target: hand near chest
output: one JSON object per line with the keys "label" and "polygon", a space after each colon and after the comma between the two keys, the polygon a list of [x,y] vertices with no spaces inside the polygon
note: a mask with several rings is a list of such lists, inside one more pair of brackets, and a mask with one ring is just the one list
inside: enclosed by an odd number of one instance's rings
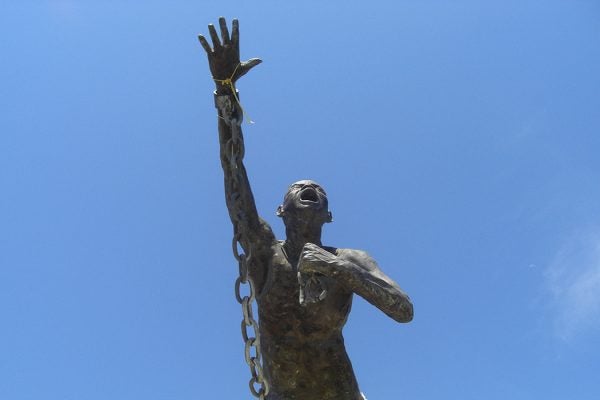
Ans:
{"label": "hand near chest", "polygon": [[317,245],[310,243],[306,243],[300,255],[298,263],[298,272],[305,274],[314,273],[332,277],[336,274],[336,269],[343,266],[344,260],[343,260],[335,254],[322,248]]}

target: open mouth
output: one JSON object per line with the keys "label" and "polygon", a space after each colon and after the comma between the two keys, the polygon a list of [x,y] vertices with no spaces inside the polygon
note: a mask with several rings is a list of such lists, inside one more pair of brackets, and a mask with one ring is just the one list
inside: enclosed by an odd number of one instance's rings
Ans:
{"label": "open mouth", "polygon": [[315,189],[309,188],[305,188],[300,194],[300,200],[304,202],[308,202],[317,203],[319,202],[319,198],[317,193]]}

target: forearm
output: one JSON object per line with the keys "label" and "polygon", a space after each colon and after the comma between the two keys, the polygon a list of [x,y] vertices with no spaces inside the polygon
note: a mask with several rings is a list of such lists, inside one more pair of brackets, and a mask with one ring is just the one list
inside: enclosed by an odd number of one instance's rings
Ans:
{"label": "forearm", "polygon": [[[256,232],[260,230],[260,221],[243,161],[244,153],[244,141],[241,128],[242,112],[238,100],[230,90],[229,93],[215,93],[215,103],[218,113],[218,124],[220,148],[220,157],[224,175],[226,202],[230,217],[233,223],[243,236],[249,238]],[[247,243],[243,243],[246,248]]]}
{"label": "forearm", "polygon": [[398,322],[408,322],[412,320],[413,314],[413,307],[408,295],[401,290],[397,284],[383,274],[367,270],[348,260],[338,260],[338,262],[328,265],[328,275],[334,278],[349,290],[359,295]]}

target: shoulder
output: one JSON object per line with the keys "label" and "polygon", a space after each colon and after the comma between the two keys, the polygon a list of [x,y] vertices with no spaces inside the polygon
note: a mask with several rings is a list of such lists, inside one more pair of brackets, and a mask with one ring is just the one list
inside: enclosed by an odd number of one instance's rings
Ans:
{"label": "shoulder", "polygon": [[270,247],[273,253],[282,253],[284,252],[283,247],[284,241],[282,240],[276,240],[276,239],[271,242],[271,246]]}
{"label": "shoulder", "polygon": [[270,226],[263,218],[259,217],[259,221],[258,234],[266,240],[272,244],[272,243],[276,242],[276,239],[272,229]]}
{"label": "shoulder", "polygon": [[337,256],[344,260],[349,261],[362,267],[366,269],[373,269],[378,268],[376,261],[365,251],[361,250],[353,249],[339,249],[339,248],[335,250]]}
{"label": "shoulder", "polygon": [[259,253],[268,253],[272,252],[273,247],[277,245],[277,241],[273,232],[271,228],[268,223],[259,217],[258,225],[254,229],[250,230],[249,238],[251,242],[252,247]]}

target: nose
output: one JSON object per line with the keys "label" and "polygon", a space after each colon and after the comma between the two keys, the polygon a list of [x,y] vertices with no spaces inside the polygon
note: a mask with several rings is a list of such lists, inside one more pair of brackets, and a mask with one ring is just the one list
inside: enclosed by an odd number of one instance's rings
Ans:
{"label": "nose", "polygon": [[302,189],[309,188],[311,188],[316,190],[321,187],[318,184],[314,183],[306,183],[301,186]]}

